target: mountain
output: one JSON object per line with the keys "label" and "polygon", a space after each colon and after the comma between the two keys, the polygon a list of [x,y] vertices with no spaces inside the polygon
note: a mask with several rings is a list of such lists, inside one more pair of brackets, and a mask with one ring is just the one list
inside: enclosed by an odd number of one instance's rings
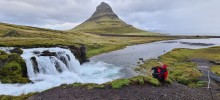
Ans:
{"label": "mountain", "polygon": [[91,17],[84,22],[69,31],[81,31],[89,33],[94,33],[99,34],[97,33],[106,34],[133,34],[138,35],[135,33],[151,35],[156,35],[153,33],[142,30],[136,28],[131,25],[128,24],[121,20],[113,11],[111,7],[107,3],[103,2],[98,6],[97,6],[96,10]]}

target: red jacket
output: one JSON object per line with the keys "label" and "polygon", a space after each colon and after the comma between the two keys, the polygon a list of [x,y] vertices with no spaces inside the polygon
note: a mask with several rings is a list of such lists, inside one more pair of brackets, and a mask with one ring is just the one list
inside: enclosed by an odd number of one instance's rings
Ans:
{"label": "red jacket", "polygon": [[166,80],[168,76],[167,65],[163,64],[161,67],[160,71],[159,74],[160,72],[159,76],[165,75],[164,76],[165,80]]}

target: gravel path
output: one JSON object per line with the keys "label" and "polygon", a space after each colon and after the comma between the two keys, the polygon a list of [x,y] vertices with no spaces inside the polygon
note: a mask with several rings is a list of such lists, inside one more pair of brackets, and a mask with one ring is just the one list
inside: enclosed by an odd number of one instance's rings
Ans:
{"label": "gravel path", "polygon": [[184,85],[179,84],[177,83],[173,83],[173,84],[161,86],[162,87],[158,87],[146,84],[144,85],[132,85],[124,87],[120,89],[112,89],[107,87],[103,89],[93,89],[89,90],[83,87],[80,87],[68,86],[64,88],[62,87],[58,87],[35,95],[27,99],[30,100],[212,100],[210,93],[207,88],[190,88]]}

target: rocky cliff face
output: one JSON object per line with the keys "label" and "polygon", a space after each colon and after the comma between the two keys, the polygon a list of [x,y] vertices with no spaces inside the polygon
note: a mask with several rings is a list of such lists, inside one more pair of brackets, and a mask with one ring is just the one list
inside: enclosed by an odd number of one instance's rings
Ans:
{"label": "rocky cliff face", "polygon": [[93,14],[87,21],[92,21],[100,19],[103,17],[108,17],[112,19],[118,19],[119,20],[118,16],[115,14],[110,6],[111,5],[109,5],[106,3],[102,2],[99,6],[97,6],[96,10]]}
{"label": "rocky cliff face", "polygon": [[100,33],[105,34],[105,33],[109,34],[114,33],[118,34],[123,33],[129,33],[142,32],[146,32],[142,30],[136,28],[131,25],[128,24],[123,21],[116,15],[112,9],[109,4],[102,2],[101,4],[97,6],[96,10],[92,15],[91,17],[81,24],[72,29],[74,31],[81,31],[91,33]]}

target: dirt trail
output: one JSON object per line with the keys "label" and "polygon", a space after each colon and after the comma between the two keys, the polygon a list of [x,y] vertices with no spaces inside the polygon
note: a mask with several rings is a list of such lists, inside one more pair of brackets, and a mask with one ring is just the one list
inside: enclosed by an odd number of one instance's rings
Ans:
{"label": "dirt trail", "polygon": [[209,62],[211,61],[205,59],[195,58],[190,61],[197,63],[198,68],[203,74],[203,75],[200,79],[200,80],[207,81],[209,83],[211,83],[206,87],[211,89],[208,90],[212,93],[213,97],[214,96],[218,95],[218,98],[216,98],[220,100],[220,76],[219,76],[212,72],[210,67],[214,64]]}
{"label": "dirt trail", "polygon": [[144,85],[132,85],[124,87],[120,89],[112,89],[107,87],[103,89],[95,89],[89,90],[83,87],[77,87],[69,86],[64,88],[62,87],[58,87],[41,93],[28,98],[28,100],[181,100],[212,100],[212,96],[211,98],[210,93],[206,88],[190,88],[184,85],[178,84],[179,83],[174,83],[170,85],[166,85],[159,87],[154,86],[146,84]]}

